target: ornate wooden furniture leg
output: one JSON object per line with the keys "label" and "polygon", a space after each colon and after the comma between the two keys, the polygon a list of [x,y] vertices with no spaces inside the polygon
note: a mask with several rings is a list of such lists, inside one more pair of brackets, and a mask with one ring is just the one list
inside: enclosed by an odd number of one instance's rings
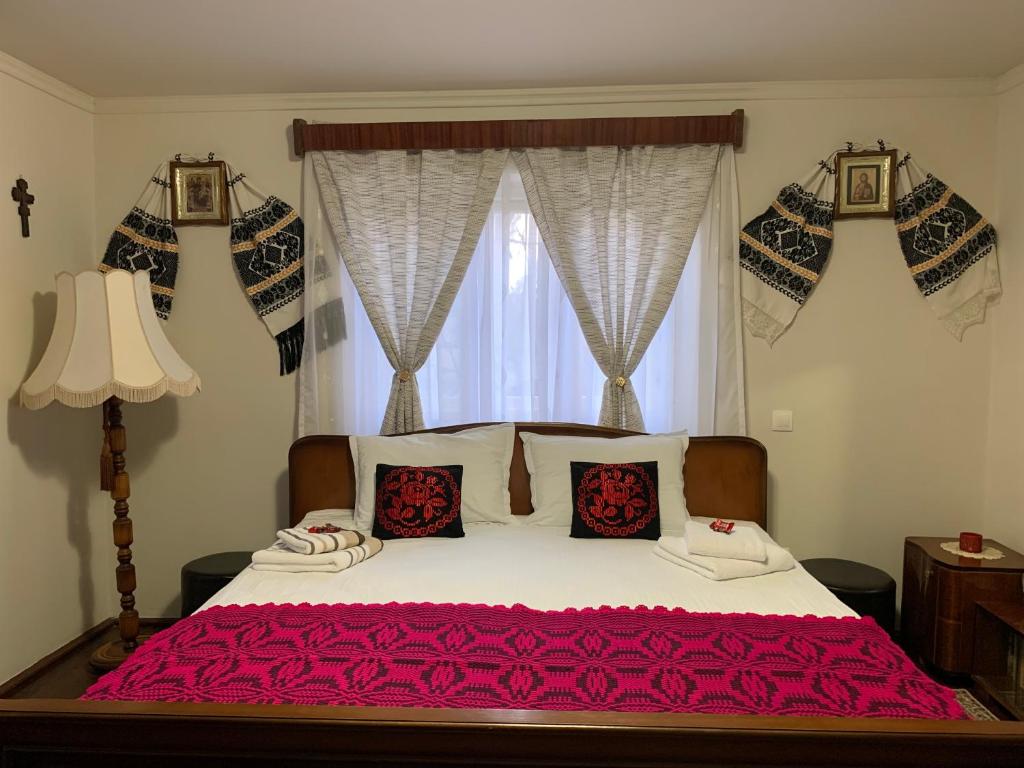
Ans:
{"label": "ornate wooden furniture leg", "polygon": [[113,537],[117,550],[116,584],[121,597],[121,610],[118,621],[121,640],[107,643],[96,650],[91,659],[91,665],[100,670],[114,669],[138,646],[139,617],[135,607],[134,591],[136,587],[135,567],[132,563],[131,545],[133,541],[132,523],[129,517],[129,506],[127,500],[130,495],[129,477],[125,469],[126,432],[122,424],[121,399],[112,396],[107,402],[105,415],[109,424],[108,431],[113,472],[111,493],[114,503]]}

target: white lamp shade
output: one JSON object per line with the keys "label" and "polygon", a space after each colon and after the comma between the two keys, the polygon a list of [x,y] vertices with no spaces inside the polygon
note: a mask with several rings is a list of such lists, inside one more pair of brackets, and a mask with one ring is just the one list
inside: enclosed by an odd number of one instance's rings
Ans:
{"label": "white lamp shade", "polygon": [[148,273],[113,270],[106,273],[88,271],[75,275],[65,272],[56,275],[57,311],[52,336],[39,364],[20,389],[21,403],[31,409],[43,408],[54,400],[75,407],[96,407],[114,395],[127,402],[150,402],[169,392],[182,396],[193,395],[200,387],[200,378],[172,347],[157,319],[151,297]]}

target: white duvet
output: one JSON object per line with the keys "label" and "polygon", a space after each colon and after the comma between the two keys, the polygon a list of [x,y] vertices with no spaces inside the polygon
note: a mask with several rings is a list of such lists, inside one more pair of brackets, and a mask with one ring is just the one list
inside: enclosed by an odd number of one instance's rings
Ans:
{"label": "white duvet", "polygon": [[654,542],[645,540],[570,539],[568,528],[516,524],[470,523],[465,525],[466,536],[458,539],[433,538],[386,541],[380,554],[350,569],[337,573],[278,573],[246,569],[203,606],[246,604],[318,603],[453,602],[510,605],[518,603],[540,610],[609,606],[661,606],[705,612],[840,616],[856,615],[799,566],[789,571],[716,583],[659,558],[653,552]]}

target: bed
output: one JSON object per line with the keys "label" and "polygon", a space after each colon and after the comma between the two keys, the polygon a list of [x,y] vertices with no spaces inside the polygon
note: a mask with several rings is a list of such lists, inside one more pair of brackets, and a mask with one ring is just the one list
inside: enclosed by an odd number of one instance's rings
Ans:
{"label": "bed", "polygon": [[[47,752],[59,754],[62,765],[89,764],[100,757],[135,752],[173,762],[181,756],[196,764],[222,764],[226,757],[315,765],[318,760],[357,765],[393,762],[409,765],[501,764],[506,765],[954,765],[983,756],[990,765],[1019,765],[1024,733],[1019,724],[936,719],[843,718],[707,714],[572,707],[561,709],[525,699],[523,707],[466,705],[485,698],[445,705],[385,706],[314,706],[293,704],[197,703],[158,701],[0,702],[0,738],[10,765],[41,763],[21,759]],[[767,621],[761,614],[810,615],[839,627],[860,626],[848,610],[801,569],[716,584],[650,556],[650,542],[574,541],[559,529],[481,523],[467,526],[466,539],[391,541],[377,557],[339,574],[275,574],[247,570],[203,607],[196,626],[207,632],[221,613],[246,604],[319,603],[361,606],[425,604],[461,606],[460,620],[503,621],[490,613],[481,619],[476,612],[495,604],[523,606],[507,622],[543,628],[550,615],[590,621],[602,607],[662,606],[661,612],[722,612],[756,629]],[[711,437],[691,440],[684,472],[687,504],[691,515],[746,520],[767,527],[767,459],[762,445],[747,438]],[[316,436],[296,441],[289,455],[290,516],[294,524],[316,509],[353,507],[353,464],[346,437]],[[531,513],[529,480],[517,438],[509,483],[513,513],[521,520]],[[516,425],[534,432],[617,437],[628,433],[578,425]],[[598,630],[619,619],[601,614]],[[644,620],[662,621],[666,615],[643,616]]]}
{"label": "bed", "polygon": [[790,571],[716,583],[651,555],[651,541],[572,540],[566,527],[468,523],[464,539],[432,538],[388,541],[378,555],[353,568],[332,574],[290,574],[246,569],[202,608],[265,603],[334,603],[342,594],[349,603],[445,603],[522,605],[542,611],[609,606],[661,606],[697,612],[811,615],[839,617],[856,615],[798,566]]}

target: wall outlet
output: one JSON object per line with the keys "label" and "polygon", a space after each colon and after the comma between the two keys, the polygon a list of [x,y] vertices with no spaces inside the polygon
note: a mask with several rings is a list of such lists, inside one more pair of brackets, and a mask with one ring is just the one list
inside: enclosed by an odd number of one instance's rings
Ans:
{"label": "wall outlet", "polygon": [[771,417],[771,427],[772,431],[789,432],[793,431],[793,413],[789,410],[773,410]]}

